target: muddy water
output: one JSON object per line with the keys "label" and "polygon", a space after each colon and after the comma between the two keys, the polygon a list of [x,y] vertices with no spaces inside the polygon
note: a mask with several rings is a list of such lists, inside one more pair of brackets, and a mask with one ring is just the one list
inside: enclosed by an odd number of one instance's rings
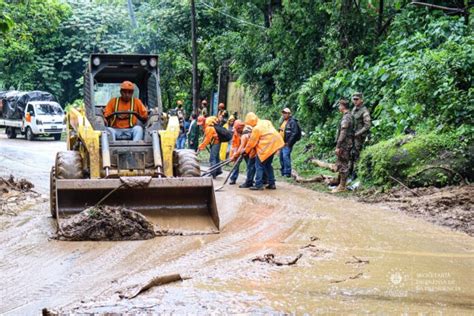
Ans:
{"label": "muddy water", "polygon": [[[358,311],[362,312],[427,313],[468,314],[474,312],[474,246],[471,237],[386,209],[335,197],[284,184],[279,184],[276,191],[253,192],[230,186],[216,194],[221,217],[222,231],[220,235],[186,236],[172,236],[143,241],[117,242],[65,242],[49,240],[48,236],[55,231],[54,223],[49,216],[48,203],[39,204],[15,217],[0,217],[0,313],[14,315],[37,314],[44,307],[67,312],[173,312],[178,313],[247,312],[334,313]],[[40,192],[48,192],[49,171],[55,152],[65,145],[57,142],[30,142],[0,138],[0,176],[11,173],[31,180]],[[119,294],[143,284],[153,277],[177,272],[192,279],[152,289],[131,300],[120,299]],[[250,260],[266,253],[272,253],[283,261],[304,254],[296,265],[279,267]]]}

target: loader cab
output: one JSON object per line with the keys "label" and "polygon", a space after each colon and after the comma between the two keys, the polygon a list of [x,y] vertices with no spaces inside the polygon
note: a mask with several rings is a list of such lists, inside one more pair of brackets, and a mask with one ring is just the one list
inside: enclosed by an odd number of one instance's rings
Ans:
{"label": "loader cab", "polygon": [[[84,103],[86,115],[89,121],[93,126],[95,130],[105,130],[106,126],[103,115],[103,111],[108,101],[112,98],[120,95],[120,83],[127,80],[133,82],[136,88],[133,96],[140,99],[147,108],[149,112],[154,113],[150,117],[146,125],[146,131],[157,130],[161,128],[161,120],[162,106],[160,86],[160,81],[157,55],[141,55],[99,54],[91,54],[89,61],[89,65],[84,78]],[[145,130],[145,139],[147,138],[147,134]]]}

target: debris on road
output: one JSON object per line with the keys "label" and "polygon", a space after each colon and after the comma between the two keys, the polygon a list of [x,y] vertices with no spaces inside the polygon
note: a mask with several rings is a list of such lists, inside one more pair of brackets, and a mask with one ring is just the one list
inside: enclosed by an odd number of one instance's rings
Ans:
{"label": "debris on road", "polygon": [[55,316],[59,315],[59,312],[52,310],[51,310],[47,308],[43,308],[42,311],[42,316]]}
{"label": "debris on road", "polygon": [[344,282],[348,280],[352,280],[357,279],[363,276],[363,273],[361,272],[353,276],[351,276],[345,279],[333,280],[329,282],[331,283],[340,283]]}
{"label": "debris on road", "polygon": [[156,235],[153,224],[148,221],[144,216],[134,211],[120,207],[101,206],[99,207],[91,207],[74,216],[65,219],[61,221],[59,232],[56,238],[60,240],[79,241],[84,241],[88,240],[95,241],[141,240],[154,238]]}
{"label": "debris on road", "polygon": [[15,180],[14,176],[10,174],[9,178],[0,177],[0,215],[17,215],[18,210],[22,208],[26,205],[30,205],[39,202],[43,202],[45,201],[44,197],[42,200],[40,194],[33,190],[32,190],[34,186],[31,182],[24,179]]}
{"label": "debris on road", "polygon": [[331,253],[331,251],[317,246],[311,243],[307,245],[306,245],[301,248],[303,251],[306,251],[310,252],[311,257],[322,257],[326,255]]}
{"label": "debris on road", "polygon": [[364,260],[359,258],[355,256],[353,256],[351,257],[355,260],[350,260],[345,262],[345,264],[368,264],[371,262],[368,260]]}
{"label": "debris on road", "polygon": [[270,253],[269,254],[265,254],[263,257],[261,256],[256,257],[252,259],[252,262],[263,262],[271,264],[278,266],[282,266],[284,265],[288,266],[296,264],[299,259],[303,256],[303,254],[299,254],[292,260],[285,262],[280,261],[276,259],[274,254]]}
{"label": "debris on road", "polygon": [[300,248],[301,249],[312,248],[317,247],[317,246],[311,243],[308,244]]}
{"label": "debris on road", "polygon": [[314,159],[310,159],[309,162],[321,168],[327,169],[333,172],[337,172],[337,169],[335,164],[329,163],[313,158]]}
{"label": "debris on road", "polygon": [[292,174],[291,174],[296,183],[302,183],[325,183],[327,184],[334,179],[334,177],[320,174],[312,177],[310,178],[305,178],[299,175],[296,170],[292,170]]}
{"label": "debris on road", "polygon": [[156,277],[152,279],[145,285],[141,287],[135,292],[133,294],[127,295],[120,295],[120,298],[132,299],[133,298],[153,287],[167,284],[179,281],[190,279],[190,277],[183,277],[179,274],[171,274],[173,275],[168,275]]}
{"label": "debris on road", "polygon": [[219,234],[219,230],[213,230],[213,229],[206,231],[193,230],[193,231],[189,230],[185,230],[165,229],[161,229],[159,228],[155,230],[155,233],[157,237],[168,236],[193,236],[202,235]]}
{"label": "debris on road", "polygon": [[421,217],[431,222],[442,226],[446,226],[456,230],[462,231],[474,237],[474,185],[464,185],[462,186],[452,186],[441,188],[432,187],[424,188],[413,188],[409,190],[405,188],[394,188],[385,193],[375,192],[365,192],[360,198],[363,202],[370,203],[382,203],[387,204],[403,212],[417,217]]}

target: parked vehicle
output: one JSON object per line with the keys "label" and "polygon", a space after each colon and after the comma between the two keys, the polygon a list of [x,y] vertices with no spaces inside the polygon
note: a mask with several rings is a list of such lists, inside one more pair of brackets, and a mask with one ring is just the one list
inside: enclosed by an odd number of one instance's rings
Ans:
{"label": "parked vehicle", "polygon": [[25,92],[11,91],[9,92],[0,94],[0,127],[4,127],[8,138],[12,139],[16,138],[18,134],[25,135],[26,140],[32,140],[39,136],[52,137],[56,140],[60,140],[62,134],[65,130],[65,115],[63,110],[59,104],[54,101],[54,97],[47,92],[37,91]]}

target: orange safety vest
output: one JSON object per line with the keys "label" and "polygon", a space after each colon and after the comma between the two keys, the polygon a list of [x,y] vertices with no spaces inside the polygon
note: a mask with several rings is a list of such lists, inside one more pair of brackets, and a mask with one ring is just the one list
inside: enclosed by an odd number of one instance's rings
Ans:
{"label": "orange safety vest", "polygon": [[[133,124],[133,114],[129,114],[129,125],[131,129],[134,125]],[[120,98],[116,98],[115,101],[115,107],[114,112],[116,112],[118,111],[119,101]],[[133,112],[134,110],[134,99],[132,96],[131,101],[131,107],[130,111]],[[111,126],[113,126],[115,122],[117,114],[114,114],[113,117],[112,121],[110,125]]]}

